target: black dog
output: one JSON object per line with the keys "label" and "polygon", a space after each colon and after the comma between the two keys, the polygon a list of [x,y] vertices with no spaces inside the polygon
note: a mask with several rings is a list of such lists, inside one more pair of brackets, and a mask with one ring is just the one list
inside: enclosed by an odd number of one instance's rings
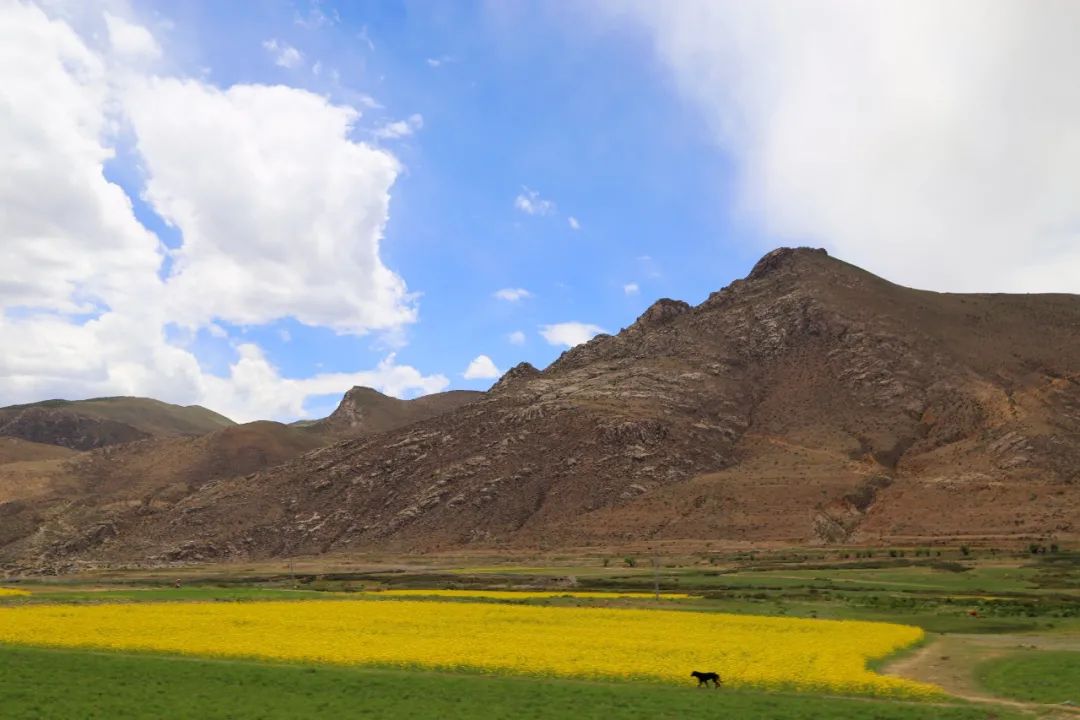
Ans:
{"label": "black dog", "polygon": [[718,673],[712,672],[705,672],[693,671],[690,675],[698,680],[698,687],[707,687],[709,682],[711,681],[715,688],[719,688],[719,684],[722,682]]}

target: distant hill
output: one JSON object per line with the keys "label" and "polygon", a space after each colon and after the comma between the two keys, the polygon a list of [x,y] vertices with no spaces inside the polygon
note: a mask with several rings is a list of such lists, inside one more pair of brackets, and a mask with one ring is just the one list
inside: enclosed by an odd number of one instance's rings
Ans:
{"label": "distant hill", "polygon": [[[45,565],[107,545],[121,537],[151,532],[157,518],[179,501],[206,486],[275,466],[342,439],[366,436],[428,418],[476,398],[483,393],[449,392],[403,402],[368,388],[352,388],[329,419],[290,425],[264,421],[228,426],[200,434],[154,437],[114,444],[79,453],[66,448],[13,438],[0,438],[0,557],[18,557],[26,563]],[[141,407],[189,409],[126,397],[137,402],[118,407],[110,401],[87,401],[115,412],[114,417],[140,423],[143,431],[152,429],[138,411]],[[47,402],[15,409],[39,408],[65,412],[78,403]],[[170,414],[159,413],[157,432],[169,429]],[[184,547],[173,552],[173,560],[189,557]]]}
{"label": "distant hill", "polygon": [[52,400],[0,408],[0,436],[19,438],[28,441],[61,446],[77,450],[85,450],[155,437],[199,435],[236,424],[232,420],[200,406],[179,406],[147,398],[127,397],[109,397],[76,401]]}
{"label": "distant hill", "polygon": [[0,465],[0,547],[39,561],[54,555],[80,551],[137,527],[143,518],[175,503],[206,485],[229,477],[247,475],[325,445],[327,438],[315,432],[272,422],[263,421],[223,428],[202,435],[154,438],[77,453],[53,448],[70,456]]}
{"label": "distant hill", "polygon": [[458,390],[431,394],[408,400],[403,400],[388,396],[369,387],[355,386],[347,392],[339,405],[329,417],[305,425],[321,432],[326,432],[338,437],[354,437],[393,430],[439,415],[482,397],[482,392]]}
{"label": "distant hill", "polygon": [[17,438],[5,437],[0,437],[0,465],[15,462],[30,462],[47,460],[62,459],[75,455],[77,451],[54,445],[31,442]]}

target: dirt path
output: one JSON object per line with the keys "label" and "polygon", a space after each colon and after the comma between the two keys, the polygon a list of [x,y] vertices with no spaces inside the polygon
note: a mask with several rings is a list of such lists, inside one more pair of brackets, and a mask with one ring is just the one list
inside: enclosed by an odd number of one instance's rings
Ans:
{"label": "dirt path", "polygon": [[1023,702],[992,696],[978,684],[974,676],[974,667],[979,663],[1019,650],[1080,650],[1080,636],[1073,634],[1064,635],[972,634],[968,635],[943,635],[931,641],[914,653],[887,665],[883,670],[886,674],[934,684],[956,697],[973,702],[990,703],[1031,712],[1045,718],[1080,719],[1080,707]]}

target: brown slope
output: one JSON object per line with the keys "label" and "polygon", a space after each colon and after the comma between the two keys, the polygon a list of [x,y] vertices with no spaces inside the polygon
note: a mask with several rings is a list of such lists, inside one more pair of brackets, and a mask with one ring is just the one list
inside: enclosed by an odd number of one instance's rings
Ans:
{"label": "brown slope", "polygon": [[386,395],[368,387],[356,386],[347,392],[339,405],[329,417],[306,426],[339,438],[354,437],[393,430],[448,412],[481,397],[484,393],[472,391],[450,391],[432,394],[408,400],[403,400]]}
{"label": "brown slope", "polygon": [[[12,459],[24,460],[0,467],[0,559],[18,559],[48,566],[73,554],[93,553],[99,543],[123,536],[207,483],[256,472],[341,438],[369,434],[373,428],[396,427],[458,406],[481,393],[449,392],[404,402],[364,388],[354,388],[343,400],[332,420],[297,426],[260,422],[232,426],[200,436],[150,439],[104,447],[72,458],[73,450],[0,437],[0,461],[4,461],[4,448],[10,446]],[[344,422],[350,416],[359,422]]]}
{"label": "brown slope", "polygon": [[0,464],[0,556],[20,558],[43,562],[92,549],[101,542],[124,534],[145,516],[172,505],[209,483],[237,475],[243,476],[284,461],[325,444],[326,438],[312,431],[264,421],[229,427],[197,437],[157,438],[97,449],[66,459]]}
{"label": "brown slope", "polygon": [[149,438],[204,434],[234,424],[232,420],[200,406],[179,406],[147,398],[125,397],[111,397],[77,401],[55,400],[0,408],[0,435],[80,450],[85,450]]}
{"label": "brown slope", "polygon": [[17,438],[7,437],[0,437],[0,465],[15,462],[28,462],[68,458],[75,455],[77,451],[55,445],[31,442]]}
{"label": "brown slope", "polygon": [[750,273],[696,307],[661,299],[618,336],[602,336],[569,351],[543,372],[521,366],[482,399],[407,428],[333,445],[253,476],[208,484],[127,535],[95,548],[95,557],[257,557],[377,548],[414,550],[466,545],[557,546],[650,540],[828,542],[883,542],[958,537],[1015,540],[1036,536],[1077,537],[1080,454],[1080,297],[1061,295],[950,295],[899,287],[818,251],[782,249],[765,256]]}

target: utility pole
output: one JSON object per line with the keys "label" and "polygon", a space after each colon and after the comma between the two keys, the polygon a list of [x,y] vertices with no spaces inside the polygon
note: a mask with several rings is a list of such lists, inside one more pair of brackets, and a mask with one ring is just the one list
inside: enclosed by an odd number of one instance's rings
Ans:
{"label": "utility pole", "polygon": [[654,600],[658,603],[660,599],[660,584],[659,561],[656,555],[654,553],[652,559],[652,563],[654,571]]}

